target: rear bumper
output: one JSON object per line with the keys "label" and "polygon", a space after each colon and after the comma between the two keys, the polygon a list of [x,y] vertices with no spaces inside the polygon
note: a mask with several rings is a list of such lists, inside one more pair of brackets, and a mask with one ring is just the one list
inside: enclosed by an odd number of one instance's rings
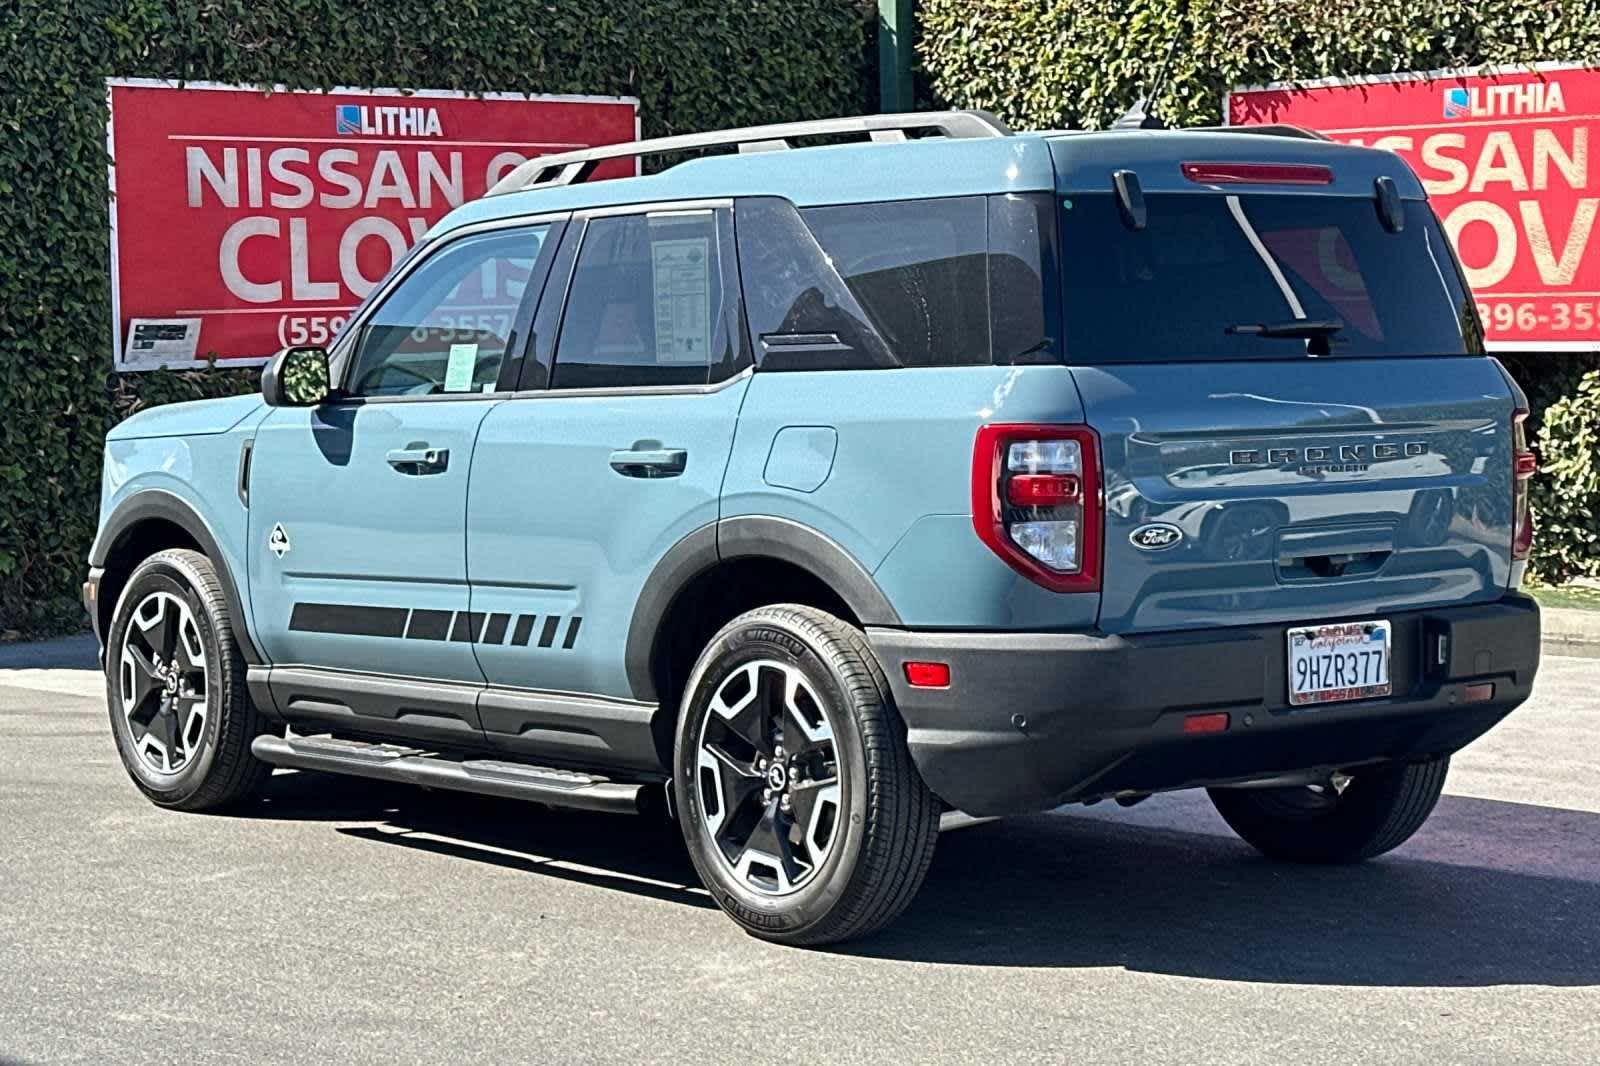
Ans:
{"label": "rear bumper", "polygon": [[[1515,594],[1487,604],[1381,615],[1392,621],[1391,697],[1292,710],[1287,703],[1285,625],[1118,636],[1059,633],[976,633],[868,629],[868,637],[888,674],[916,764],[929,785],[946,803],[974,815],[1017,813],[1127,792],[1147,792],[1267,777],[1274,774],[1448,754],[1473,741],[1528,697],[1540,659],[1539,612],[1532,598]],[[906,683],[903,663],[910,660],[942,661],[952,668],[947,688],[915,688]],[[1227,712],[1225,732],[1185,734],[1186,715]]]}

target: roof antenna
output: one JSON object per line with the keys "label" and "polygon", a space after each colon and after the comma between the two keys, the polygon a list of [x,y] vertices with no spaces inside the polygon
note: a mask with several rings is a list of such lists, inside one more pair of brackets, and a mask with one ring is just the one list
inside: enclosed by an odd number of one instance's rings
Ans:
{"label": "roof antenna", "polygon": [[1154,101],[1163,86],[1179,40],[1175,34],[1161,65],[1144,93],[1113,125],[1113,129],[1127,130],[1132,129],[1155,130],[1170,128],[1154,111]]}

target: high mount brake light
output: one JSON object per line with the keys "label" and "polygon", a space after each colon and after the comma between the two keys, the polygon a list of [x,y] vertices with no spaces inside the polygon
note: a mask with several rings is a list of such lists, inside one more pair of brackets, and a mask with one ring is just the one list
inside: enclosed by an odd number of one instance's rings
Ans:
{"label": "high mount brake light", "polygon": [[1529,500],[1529,482],[1537,471],[1537,458],[1527,445],[1525,425],[1530,410],[1518,407],[1513,411],[1512,420],[1513,465],[1512,496],[1513,529],[1512,558],[1515,562],[1525,561],[1530,557],[1534,534],[1534,522]]}
{"label": "high mount brake light", "polygon": [[1059,592],[1095,591],[1100,588],[1102,524],[1098,435],[1087,426],[1047,424],[998,424],[981,427],[976,438],[972,472],[972,506],[974,526],[979,538],[1013,569],[1046,588]]}
{"label": "high mount brake light", "polygon": [[1303,164],[1226,163],[1186,162],[1180,165],[1183,176],[1190,181],[1202,184],[1264,184],[1327,185],[1333,182],[1333,171],[1326,166]]}

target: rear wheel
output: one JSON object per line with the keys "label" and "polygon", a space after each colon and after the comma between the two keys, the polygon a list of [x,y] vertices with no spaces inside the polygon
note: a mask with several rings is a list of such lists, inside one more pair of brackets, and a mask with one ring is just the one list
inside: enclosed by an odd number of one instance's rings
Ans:
{"label": "rear wheel", "polygon": [[110,719],[120,758],[135,784],[156,804],[188,811],[222,807],[255,792],[271,772],[249,752],[251,740],[268,728],[250,700],[245,684],[245,664],[232,633],[226,603],[212,562],[196,551],[176,549],[159,552],[141,563],[131,575],[118,602],[106,641],[106,671]]}
{"label": "rear wheel", "polygon": [[1269,857],[1306,863],[1345,863],[1361,861],[1384,853],[1407,841],[1429,817],[1441,793],[1449,766],[1448,756],[1429,761],[1359,769],[1348,775],[1336,775],[1324,785],[1261,789],[1215,788],[1208,791],[1219,814],[1240,837]]}
{"label": "rear wheel", "polygon": [[750,933],[779,942],[815,945],[866,935],[889,923],[906,908],[925,875],[937,835],[939,807],[910,760],[903,723],[893,706],[888,683],[860,631],[831,615],[805,606],[776,606],[748,612],[724,627],[705,648],[688,683],[676,741],[674,786],[685,843],[703,881],[725,911]]}

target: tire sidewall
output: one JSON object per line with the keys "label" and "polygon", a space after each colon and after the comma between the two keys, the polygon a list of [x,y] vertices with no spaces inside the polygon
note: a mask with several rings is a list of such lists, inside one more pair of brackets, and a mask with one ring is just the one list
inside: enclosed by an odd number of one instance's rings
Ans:
{"label": "tire sidewall", "polygon": [[[228,677],[227,653],[219,639],[214,610],[200,591],[200,580],[183,561],[169,556],[156,556],[137,567],[118,600],[106,645],[105,677],[111,726],[120,758],[137,784],[161,804],[180,804],[204,786],[220,747]],[[168,591],[184,601],[193,614],[206,657],[206,715],[199,754],[174,774],[163,773],[152,768],[135,748],[130,727],[123,710],[118,676],[122,652],[135,607],[153,592]]]}
{"label": "tire sidewall", "polygon": [[[769,937],[797,937],[829,916],[847,892],[860,857],[868,817],[865,748],[852,697],[828,654],[791,626],[771,618],[737,620],[716,636],[698,661],[686,687],[675,746],[674,774],[681,826],[691,858],[705,886],[723,908],[740,923]],[[832,728],[841,787],[840,817],[835,833],[840,833],[822,867],[803,888],[784,896],[769,896],[739,884],[703,825],[696,754],[701,727],[710,710],[711,697],[734,670],[755,660],[772,659],[798,668],[823,702]]]}

